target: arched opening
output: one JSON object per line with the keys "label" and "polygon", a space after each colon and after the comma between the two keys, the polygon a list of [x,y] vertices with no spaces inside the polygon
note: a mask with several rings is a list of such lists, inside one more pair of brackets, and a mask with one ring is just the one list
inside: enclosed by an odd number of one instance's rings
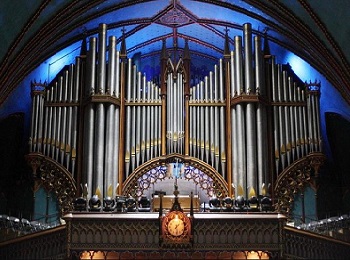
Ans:
{"label": "arched opening", "polygon": [[208,201],[210,197],[216,196],[220,197],[224,197],[228,196],[227,182],[223,178],[215,169],[208,164],[196,158],[195,158],[175,153],[169,155],[155,158],[137,168],[127,179],[124,183],[123,190],[123,194],[126,195],[130,194],[137,197],[141,197],[143,195],[150,197],[155,193],[171,194],[174,190],[174,184],[176,183],[181,194],[187,195],[193,192],[193,194],[197,194],[202,202]]}

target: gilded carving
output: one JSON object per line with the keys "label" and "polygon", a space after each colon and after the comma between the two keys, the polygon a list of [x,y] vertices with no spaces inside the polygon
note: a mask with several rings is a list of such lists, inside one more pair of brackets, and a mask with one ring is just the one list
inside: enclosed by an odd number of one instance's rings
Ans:
{"label": "gilded carving", "polygon": [[290,218],[290,215],[294,200],[294,196],[300,191],[302,191],[306,185],[310,185],[317,188],[317,178],[319,167],[323,164],[325,160],[325,156],[321,153],[310,153],[310,154],[295,162],[284,170],[279,176],[276,183],[275,190],[275,197],[277,198],[277,202],[275,206],[277,212],[281,213]]}
{"label": "gilded carving", "polygon": [[60,208],[61,216],[65,213],[73,210],[73,200],[76,194],[76,189],[75,182],[70,172],[59,164],[54,160],[41,154],[37,153],[32,153],[26,156],[28,164],[32,167],[33,171],[33,176],[37,185],[42,185],[48,191],[52,191],[56,194],[58,202]]}

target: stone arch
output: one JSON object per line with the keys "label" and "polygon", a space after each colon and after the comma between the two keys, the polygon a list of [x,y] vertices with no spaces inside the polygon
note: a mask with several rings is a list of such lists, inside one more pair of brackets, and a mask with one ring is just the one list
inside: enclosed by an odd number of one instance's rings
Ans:
{"label": "stone arch", "polygon": [[126,179],[123,185],[122,193],[126,195],[131,194],[139,195],[142,194],[143,190],[148,189],[152,182],[156,182],[167,177],[168,172],[167,172],[169,164],[174,163],[178,163],[184,166],[184,178],[191,179],[201,187],[202,189],[207,191],[209,195],[213,194],[224,197],[228,196],[228,188],[227,183],[221,175],[211,166],[205,162],[193,157],[181,155],[181,154],[174,153],[169,155],[158,157],[150,160],[136,168],[132,174]]}

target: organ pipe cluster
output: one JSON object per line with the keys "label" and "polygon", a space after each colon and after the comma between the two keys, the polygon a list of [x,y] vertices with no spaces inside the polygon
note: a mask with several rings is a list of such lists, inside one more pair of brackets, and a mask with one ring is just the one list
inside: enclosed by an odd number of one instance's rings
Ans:
{"label": "organ pipe cluster", "polygon": [[188,85],[190,71],[181,57],[177,62],[169,59],[164,63],[166,76],[160,76],[162,87],[147,79],[131,59],[127,59],[124,38],[121,45],[121,51],[117,51],[117,37],[111,36],[107,39],[107,26],[101,23],[98,36],[90,38],[87,53],[76,58],[75,63],[65,67],[48,86],[34,82],[32,86],[33,101],[30,146],[30,152],[44,154],[63,166],[81,183],[88,184],[88,192],[91,196],[99,188],[104,195],[112,187],[116,188],[138,168],[151,159],[167,154],[177,153],[197,158],[213,167],[233,188],[231,196],[246,196],[251,188],[261,195],[263,187],[290,165],[310,153],[321,151],[320,116],[319,98],[320,92],[320,83],[306,83],[301,86],[288,66],[275,63],[275,56],[263,56],[260,35],[253,36],[250,24],[243,24],[243,36],[235,36],[233,50],[225,49],[224,56],[212,70],[193,86]]}

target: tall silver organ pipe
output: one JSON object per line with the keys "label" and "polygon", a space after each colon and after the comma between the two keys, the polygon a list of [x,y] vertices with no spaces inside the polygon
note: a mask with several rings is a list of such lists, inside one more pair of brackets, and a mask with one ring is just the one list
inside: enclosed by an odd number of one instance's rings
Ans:
{"label": "tall silver organ pipe", "polygon": [[[95,188],[104,189],[104,156],[105,134],[105,105],[101,102],[96,102],[95,109],[95,120],[94,151],[94,168],[93,176]],[[106,57],[106,29],[107,29],[105,24],[101,24],[99,27],[98,54],[97,73],[97,89],[95,89],[95,94],[105,95],[105,91]]]}
{"label": "tall silver organ pipe", "polygon": [[[246,149],[247,153],[246,158],[247,186],[246,188],[249,189],[253,188],[256,192],[257,188],[257,163],[256,156],[257,158],[256,149],[257,149],[256,142],[256,113],[255,104],[249,101],[246,105],[245,115],[246,113]],[[253,70],[252,66],[253,61],[252,56],[252,39],[251,24],[244,24],[244,55],[245,81],[244,79],[246,95],[255,94],[255,86],[253,80]]]}
{"label": "tall silver organ pipe", "polygon": [[[267,160],[264,158],[268,158],[268,154],[267,131],[267,124],[266,107],[262,102],[258,102],[257,105],[256,119],[257,129],[257,175],[258,179],[257,186],[257,191],[262,194],[261,188],[264,183],[268,183],[268,175]],[[265,79],[263,75],[263,57],[261,49],[261,40],[260,36],[255,36],[254,39],[255,61],[255,78],[256,94],[260,96],[266,96],[266,87],[264,83]]]}
{"label": "tall silver organ pipe", "polygon": [[[104,184],[104,190],[107,191],[110,185],[114,186],[115,180],[113,180],[113,173],[115,173],[113,167],[113,160],[115,160],[114,151],[113,146],[114,148],[115,114],[115,105],[112,103],[105,105],[107,106],[106,117],[106,134],[105,136],[106,140],[105,149],[105,153],[104,168],[107,181]],[[115,86],[115,65],[116,59],[115,55],[116,49],[116,38],[113,36],[109,37],[108,62],[108,66],[107,85],[106,94],[112,96],[115,92],[114,88]]]}
{"label": "tall silver organ pipe", "polygon": [[[245,127],[244,106],[241,102],[236,105],[237,132],[236,140],[237,144],[237,152],[238,150],[237,159],[237,173],[233,173],[237,175],[237,187],[242,187],[243,191],[243,196],[246,197],[246,187],[247,189],[246,180],[246,157],[245,134]],[[245,91],[243,80],[242,44],[242,40],[240,36],[235,36],[235,61],[236,83],[236,89],[238,97],[246,92]]]}
{"label": "tall silver organ pipe", "polygon": [[[88,184],[89,192],[88,190],[89,195],[94,194],[96,187],[93,183],[93,176],[94,154],[94,148],[95,112],[94,114],[95,105],[90,101],[84,108],[84,133],[83,150],[84,148],[83,157],[83,169],[84,175],[82,179],[83,183]],[[86,72],[86,82],[84,92],[84,98],[88,98],[95,94],[96,74],[96,38],[91,36],[89,43],[89,49],[87,53]]]}
{"label": "tall silver organ pipe", "polygon": [[[238,168],[238,144],[237,139],[238,141],[237,132],[237,114],[236,116],[237,111],[236,106],[232,106],[231,109],[231,122],[232,138],[231,142],[232,150],[232,173],[230,173],[232,176],[232,183],[231,183],[233,190],[233,196],[235,196],[236,195],[235,190],[237,186],[238,182],[238,174],[237,176]],[[230,58],[230,64],[231,86],[231,99],[237,96],[237,91],[235,75],[236,75],[235,66],[234,52],[232,50],[230,53],[231,60]]]}

